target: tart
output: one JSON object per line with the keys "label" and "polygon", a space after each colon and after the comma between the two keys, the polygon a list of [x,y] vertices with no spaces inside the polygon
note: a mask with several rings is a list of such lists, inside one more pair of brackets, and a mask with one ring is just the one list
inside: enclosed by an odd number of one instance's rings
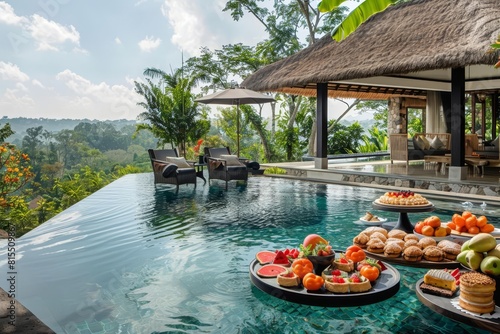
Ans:
{"label": "tart", "polygon": [[420,194],[417,194],[411,191],[399,191],[397,192],[387,192],[383,195],[379,197],[378,202],[384,204],[405,206],[426,205],[430,204],[430,202]]}
{"label": "tart", "polygon": [[325,280],[325,288],[329,291],[335,293],[348,293],[349,291],[349,283],[346,278],[345,278],[341,276],[333,276],[333,277],[327,280]]}
{"label": "tart", "polygon": [[277,279],[277,281],[280,286],[289,287],[295,287],[299,285],[301,281],[298,275],[296,274],[292,271],[288,270],[286,271],[278,274]]}
{"label": "tart", "polygon": [[341,259],[336,259],[332,264],[334,268],[334,269],[338,269],[342,271],[349,272],[353,271],[354,269],[354,263],[352,260],[348,260],[344,258],[339,258]]}

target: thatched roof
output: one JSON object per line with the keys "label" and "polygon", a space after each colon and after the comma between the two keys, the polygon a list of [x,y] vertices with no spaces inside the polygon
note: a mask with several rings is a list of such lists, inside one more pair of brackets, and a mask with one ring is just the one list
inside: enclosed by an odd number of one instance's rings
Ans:
{"label": "thatched roof", "polygon": [[466,67],[466,90],[500,88],[500,84],[496,82],[497,87],[486,87],[485,80],[500,79],[500,70],[494,69],[492,65],[498,60],[498,53],[489,53],[489,47],[496,39],[500,32],[500,11],[499,0],[416,0],[411,2],[389,7],[384,11],[372,16],[344,41],[338,43],[329,35],[323,37],[314,44],[287,58],[262,68],[244,80],[241,86],[258,91],[270,91],[312,96],[316,96],[316,84],[328,82],[330,96],[374,98],[384,98],[391,95],[425,96],[427,90],[450,91],[451,67]]}

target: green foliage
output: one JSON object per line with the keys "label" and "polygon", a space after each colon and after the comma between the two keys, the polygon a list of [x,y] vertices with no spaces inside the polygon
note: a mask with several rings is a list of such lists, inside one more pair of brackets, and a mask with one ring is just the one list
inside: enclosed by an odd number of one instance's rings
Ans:
{"label": "green foliage", "polygon": [[366,101],[361,101],[356,105],[355,109],[360,112],[363,113],[369,112],[373,112],[373,118],[375,121],[375,126],[381,129],[387,129],[388,113],[388,104],[386,100],[364,100]]}
{"label": "green foliage", "polygon": [[285,174],[287,173],[286,170],[275,166],[273,167],[267,168],[264,170],[264,174]]}
{"label": "green foliage", "polygon": [[[346,38],[353,32],[372,15],[384,10],[389,6],[397,2],[397,0],[364,0],[360,5],[356,7],[336,29],[332,32],[332,38],[339,42]],[[321,12],[329,12],[335,9],[347,0],[322,0],[318,7]]]}
{"label": "green foliage", "polygon": [[375,126],[374,126],[368,130],[370,136],[364,135],[362,137],[363,144],[358,146],[358,151],[361,153],[368,153],[382,151],[388,151],[388,138],[386,130],[381,130]]}
{"label": "green foliage", "polygon": [[357,153],[359,144],[362,140],[363,129],[360,124],[356,122],[348,126],[344,126],[336,122],[329,127],[333,127],[333,131],[329,133],[327,144],[328,146],[328,154],[342,154]]}

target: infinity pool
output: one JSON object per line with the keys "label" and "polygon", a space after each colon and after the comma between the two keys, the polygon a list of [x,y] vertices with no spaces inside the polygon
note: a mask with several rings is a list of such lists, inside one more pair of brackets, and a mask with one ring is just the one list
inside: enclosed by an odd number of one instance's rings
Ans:
{"label": "infinity pool", "polygon": [[[214,181],[212,185],[181,186],[179,191],[168,185],[153,186],[152,174],[136,174],[123,177],[78,203],[16,241],[16,294],[21,302],[57,333],[342,333],[480,333],[476,329],[450,320],[429,310],[418,301],[414,291],[414,284],[427,270],[395,266],[401,273],[401,290],[390,300],[362,307],[326,308],[294,304],[269,296],[252,286],[249,279],[249,265],[258,251],[297,247],[308,233],[317,233],[330,240],[335,249],[343,249],[352,244],[352,238],[365,227],[352,223],[369,210],[394,222],[398,214],[372,210],[371,202],[382,194],[381,190],[263,177],[251,177],[246,187],[231,182],[227,193],[222,182]],[[464,209],[460,202],[431,199],[438,209],[432,213],[446,219]],[[489,207],[484,211],[475,202],[470,210],[481,210],[499,228],[499,208]],[[1,269],[7,277],[6,252],[0,252]],[[426,217],[429,213],[408,215],[413,222]],[[2,278],[0,286],[6,290],[8,282]]]}

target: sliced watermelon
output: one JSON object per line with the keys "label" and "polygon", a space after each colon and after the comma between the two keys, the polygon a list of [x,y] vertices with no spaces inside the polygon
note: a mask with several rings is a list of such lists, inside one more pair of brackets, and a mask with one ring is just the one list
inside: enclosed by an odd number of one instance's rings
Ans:
{"label": "sliced watermelon", "polygon": [[258,269],[257,271],[257,275],[264,278],[271,278],[276,277],[281,273],[287,271],[287,268],[284,267],[280,265],[271,264],[267,264]]}
{"label": "sliced watermelon", "polygon": [[273,259],[273,264],[278,264],[287,266],[290,265],[289,259],[288,258],[283,251],[278,251],[275,256],[274,261]]}
{"label": "sliced watermelon", "polygon": [[256,254],[256,258],[261,265],[269,263],[272,263],[276,256],[276,254],[275,252],[267,251],[261,251]]}

